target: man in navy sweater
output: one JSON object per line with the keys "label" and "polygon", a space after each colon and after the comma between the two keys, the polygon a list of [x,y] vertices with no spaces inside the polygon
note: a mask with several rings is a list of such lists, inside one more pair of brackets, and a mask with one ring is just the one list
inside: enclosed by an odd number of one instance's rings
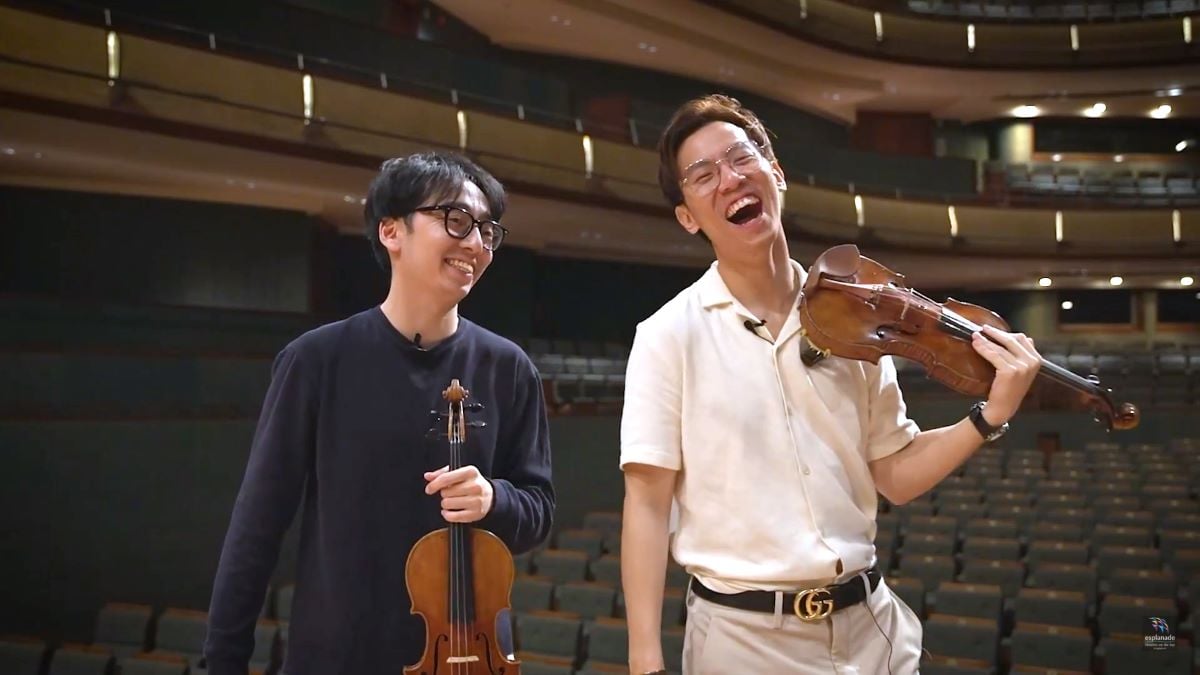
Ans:
{"label": "man in navy sweater", "polygon": [[[388,295],[381,305],[307,333],[286,346],[277,357],[215,578],[204,654],[210,675],[245,675],[254,645],[254,629],[283,537],[301,504],[299,556],[284,675],[393,675],[421,658],[425,631],[422,619],[412,613],[405,577],[406,558],[418,538],[451,522],[474,524],[499,536],[515,554],[535,548],[550,532],[554,506],[548,426],[539,375],[520,347],[459,316],[457,306],[487,269],[506,232],[499,222],[505,208],[504,189],[491,175],[464,157],[445,153],[428,153],[387,161],[371,185],[364,215],[374,257],[392,274]],[[431,410],[446,409],[440,394],[456,377],[484,409],[467,416],[487,426],[469,429],[459,470],[448,472],[448,445],[444,437],[429,436]]]}

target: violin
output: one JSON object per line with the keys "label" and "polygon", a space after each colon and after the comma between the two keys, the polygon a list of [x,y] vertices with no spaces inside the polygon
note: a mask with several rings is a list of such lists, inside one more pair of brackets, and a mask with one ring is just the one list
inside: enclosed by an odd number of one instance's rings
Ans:
{"label": "violin", "polygon": [[[419,675],[520,675],[520,662],[509,659],[497,638],[497,617],[504,610],[510,610],[510,597],[515,568],[511,552],[495,534],[466,524],[449,523],[448,527],[430,532],[417,541],[406,560],[406,583],[412,602],[412,613],[421,615],[426,625],[426,645],[421,661],[405,668],[403,672]],[[482,410],[480,403],[463,406],[470,393],[455,378],[442,395],[448,403],[448,413],[444,416],[450,449],[449,471],[461,468],[467,427],[483,426],[482,422],[466,423],[465,410]]]}
{"label": "violin", "polygon": [[[903,276],[860,254],[856,245],[846,244],[828,249],[813,262],[800,297],[800,318],[809,342],[822,354],[877,363],[881,356],[894,355],[920,362],[929,377],[962,394],[977,397],[986,397],[995,376],[995,368],[972,348],[972,336],[986,325],[1010,332],[1008,324],[992,310],[949,298],[941,304],[905,285]],[[1072,409],[1088,410],[1108,429],[1128,430],[1137,426],[1140,415],[1132,403],[1113,404],[1111,390],[1103,387],[1095,376],[1082,377],[1043,358],[1038,378],[1071,390],[1066,403]]]}

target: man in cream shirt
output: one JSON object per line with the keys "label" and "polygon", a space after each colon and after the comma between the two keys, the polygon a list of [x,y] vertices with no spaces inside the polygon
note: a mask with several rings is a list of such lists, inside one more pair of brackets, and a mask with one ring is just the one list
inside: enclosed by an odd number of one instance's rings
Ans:
{"label": "man in cream shirt", "polygon": [[848,673],[901,675],[918,671],[922,634],[919,619],[889,590],[873,563],[877,492],[899,505],[925,492],[965,460],[1015,413],[1036,374],[1041,360],[1028,337],[995,331],[974,338],[975,349],[998,369],[988,401],[955,425],[923,432],[908,418],[890,358],[876,364],[830,357],[815,362],[801,357],[806,346],[796,307],[806,271],[789,256],[779,215],[786,184],[761,121],[734,100],[714,95],[683,104],[660,141],[660,184],[683,228],[712,242],[717,259],[700,279],[639,325],[627,367],[620,464],[627,478],[621,560],[633,675],[662,672],[661,611],[672,504],[679,510],[671,554],[692,575],[683,661],[684,675],[739,673]]}

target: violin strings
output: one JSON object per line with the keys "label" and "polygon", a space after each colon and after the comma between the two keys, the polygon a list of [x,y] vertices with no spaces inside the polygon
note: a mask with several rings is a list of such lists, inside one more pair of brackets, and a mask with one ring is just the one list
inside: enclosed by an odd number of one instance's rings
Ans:
{"label": "violin strings", "polygon": [[[461,656],[466,657],[470,654],[470,626],[468,622],[469,593],[468,582],[472,577],[468,565],[472,565],[472,559],[467,550],[469,533],[465,524],[457,523],[454,528],[459,540],[459,592],[458,596],[460,606],[459,619],[460,641]],[[462,467],[462,453],[465,440],[465,421],[464,402],[458,401],[458,437],[455,446],[454,466],[456,470]],[[460,667],[460,672],[467,673],[472,669],[471,662],[464,659]]]}
{"label": "violin strings", "polygon": [[[452,674],[461,672],[460,664],[457,658],[461,655],[460,648],[461,634],[458,620],[461,615],[461,599],[459,578],[461,571],[460,541],[458,537],[458,530],[453,523],[448,523],[448,532],[450,567],[450,599],[449,618],[451,631],[450,660]],[[457,465],[457,447],[459,442],[458,429],[458,415],[457,404],[452,402],[450,408],[449,443],[450,453],[448,471],[454,471]]]}
{"label": "violin strings", "polygon": [[[1052,378],[1064,384],[1083,388],[1087,390],[1094,389],[1096,384],[1043,358],[1041,359],[1042,371]],[[982,330],[982,327],[968,320],[950,309],[942,308],[942,316],[946,324],[958,331],[960,336],[968,339],[972,333]],[[936,305],[937,303],[918,291],[911,290],[912,295]]]}
{"label": "violin strings", "polygon": [[[452,629],[456,636],[457,645],[453,651],[456,656],[466,656],[467,639],[465,626],[464,569],[463,533],[461,527],[451,524],[450,528],[451,534],[456,540],[457,545],[455,550],[454,573],[456,611],[452,617]],[[451,445],[451,470],[457,470],[460,461],[462,410],[461,401],[456,404],[455,437],[454,441]],[[454,668],[456,672],[464,672],[468,667],[465,661],[460,662],[456,660]]]}

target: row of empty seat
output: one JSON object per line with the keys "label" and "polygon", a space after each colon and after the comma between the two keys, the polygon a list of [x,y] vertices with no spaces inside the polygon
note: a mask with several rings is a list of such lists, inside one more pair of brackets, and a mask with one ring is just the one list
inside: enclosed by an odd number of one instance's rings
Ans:
{"label": "row of empty seat", "polygon": [[984,19],[1022,21],[1096,20],[1128,20],[1178,15],[1196,11],[1196,0],[1053,0],[907,0],[908,11],[921,14],[968,19]]}
{"label": "row of empty seat", "polygon": [[[103,606],[97,613],[93,641],[89,644],[52,644],[36,638],[8,637],[0,639],[0,671],[6,675],[178,675],[203,673],[202,652],[207,629],[207,615],[202,611],[169,607],[157,614],[149,605],[112,602]],[[255,648],[250,660],[251,674],[264,675],[277,667],[281,634],[280,621],[260,617],[255,628]]]}
{"label": "row of empty seat", "polygon": [[1010,193],[1078,199],[1083,198],[1116,203],[1133,202],[1144,203],[1148,205],[1191,204],[1200,200],[1200,178],[1192,171],[1135,170],[1131,169],[1092,166],[1082,167],[1070,165],[1016,164],[1005,168],[1005,182]]}
{"label": "row of empty seat", "polygon": [[[948,673],[1042,672],[1145,673],[1191,673],[1196,657],[1189,640],[1200,601],[1200,504],[1196,500],[1200,477],[1200,440],[1181,439],[1167,446],[1096,444],[1086,450],[1048,454],[1031,450],[986,448],[920,500],[888,509],[878,517],[877,554],[892,587],[925,621],[925,648],[936,656],[921,672]],[[1148,617],[1158,617],[1177,639],[1175,648],[1154,653],[1143,648]]]}

